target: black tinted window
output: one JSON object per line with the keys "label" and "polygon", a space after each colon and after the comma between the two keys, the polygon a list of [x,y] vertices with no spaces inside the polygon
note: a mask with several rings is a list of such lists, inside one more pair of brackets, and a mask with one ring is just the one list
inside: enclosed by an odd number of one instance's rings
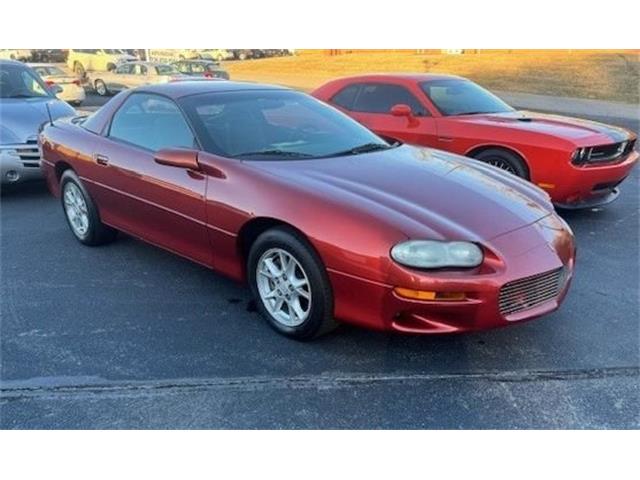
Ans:
{"label": "black tinted window", "polygon": [[116,113],[112,120],[109,136],[141,147],[155,152],[163,148],[178,147],[193,148],[195,143],[193,135],[181,112],[173,101],[158,95],[140,93],[131,95]]}
{"label": "black tinted window", "polygon": [[426,110],[419,102],[412,93],[404,87],[398,85],[384,84],[364,84],[360,90],[352,110],[362,112],[388,114],[393,106],[399,104],[405,104],[410,106],[414,115],[422,116],[426,115]]}
{"label": "black tinted window", "polygon": [[344,88],[339,92],[335,95],[334,95],[330,101],[334,104],[349,110],[353,109],[353,105],[360,85],[352,85]]}

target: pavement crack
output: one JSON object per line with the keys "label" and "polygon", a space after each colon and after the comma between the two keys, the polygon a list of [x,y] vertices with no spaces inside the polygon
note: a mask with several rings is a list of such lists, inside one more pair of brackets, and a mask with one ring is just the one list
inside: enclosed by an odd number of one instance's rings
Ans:
{"label": "pavement crack", "polygon": [[611,367],[605,368],[570,370],[545,370],[432,374],[368,374],[338,373],[296,376],[266,376],[168,380],[130,381],[86,380],[74,382],[72,378],[29,380],[0,381],[0,401],[4,402],[37,398],[97,396],[142,396],[186,393],[191,391],[218,390],[258,391],[280,389],[315,389],[319,390],[399,384],[417,384],[438,381],[475,381],[509,383],[563,381],[598,380],[619,377],[640,377],[640,367]]}

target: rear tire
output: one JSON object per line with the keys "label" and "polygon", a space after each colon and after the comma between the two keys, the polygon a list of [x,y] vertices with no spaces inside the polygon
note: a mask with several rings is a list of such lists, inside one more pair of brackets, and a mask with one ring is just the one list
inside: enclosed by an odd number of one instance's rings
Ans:
{"label": "rear tire", "polygon": [[97,246],[112,242],[117,237],[117,231],[101,222],[96,206],[91,197],[82,184],[79,178],[73,170],[69,169],[63,172],[60,183],[61,193],[61,201],[64,213],[70,228],[77,240],[85,245],[92,246]]}
{"label": "rear tire", "polygon": [[472,156],[473,158],[515,175],[524,179],[529,180],[529,172],[527,167],[523,160],[518,155],[506,150],[498,148],[490,148]]}
{"label": "rear tire", "polygon": [[312,246],[293,229],[286,227],[277,227],[262,233],[252,245],[247,263],[249,283],[259,312],[278,333],[299,340],[310,340],[337,328],[338,324],[333,317],[333,294],[325,268]]}

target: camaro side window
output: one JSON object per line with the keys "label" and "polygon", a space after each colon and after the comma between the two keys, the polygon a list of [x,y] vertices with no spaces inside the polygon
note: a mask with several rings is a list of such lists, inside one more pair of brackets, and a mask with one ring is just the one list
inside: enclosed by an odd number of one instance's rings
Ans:
{"label": "camaro side window", "polygon": [[192,133],[182,114],[174,102],[161,96],[150,94],[135,93],[131,95],[114,115],[111,126],[109,136],[155,152],[163,148],[176,147],[193,148],[195,141]]}
{"label": "camaro side window", "polygon": [[404,87],[398,85],[384,84],[368,84],[363,85],[356,99],[352,110],[359,112],[389,114],[392,107],[398,104],[405,104],[410,106],[414,115],[423,116],[427,115],[426,109],[420,103],[412,93]]}

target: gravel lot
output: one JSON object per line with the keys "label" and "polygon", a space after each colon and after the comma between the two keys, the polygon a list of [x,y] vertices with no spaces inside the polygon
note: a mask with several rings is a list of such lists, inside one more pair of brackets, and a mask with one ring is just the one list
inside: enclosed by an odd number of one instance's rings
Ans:
{"label": "gravel lot", "polygon": [[[599,428],[640,428],[639,345],[639,168],[625,183],[619,201],[602,209],[563,213],[578,238],[578,264],[573,288],[560,311],[538,320],[499,330],[460,336],[426,337],[376,333],[345,326],[313,343],[298,343],[276,335],[253,311],[247,289],[195,264],[123,235],[112,245],[94,249],[81,246],[67,228],[60,205],[40,183],[4,193],[1,201],[0,328],[0,428]],[[638,131],[638,122],[604,119]],[[98,105],[104,100],[90,96],[86,105]]]}

